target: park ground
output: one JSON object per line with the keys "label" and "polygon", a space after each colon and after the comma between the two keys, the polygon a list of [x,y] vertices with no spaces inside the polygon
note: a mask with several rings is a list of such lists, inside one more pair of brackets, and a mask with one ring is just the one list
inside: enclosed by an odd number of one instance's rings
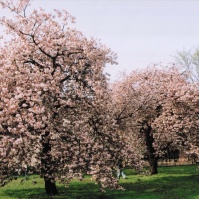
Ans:
{"label": "park ground", "polygon": [[20,177],[0,189],[0,199],[47,199],[51,198],[56,199],[135,199],[199,199],[199,172],[196,165],[187,165],[185,166],[179,166],[159,167],[159,175],[149,175],[137,174],[134,170],[128,169],[124,170],[128,178],[129,179],[120,179],[120,184],[126,189],[125,191],[119,190],[108,190],[104,193],[100,192],[97,184],[91,180],[91,176],[87,176],[81,181],[73,180],[67,189],[62,185],[58,183],[59,195],[54,197],[47,197],[45,193],[43,179],[38,177],[37,175],[32,175],[28,177],[28,180],[25,180],[24,177]]}

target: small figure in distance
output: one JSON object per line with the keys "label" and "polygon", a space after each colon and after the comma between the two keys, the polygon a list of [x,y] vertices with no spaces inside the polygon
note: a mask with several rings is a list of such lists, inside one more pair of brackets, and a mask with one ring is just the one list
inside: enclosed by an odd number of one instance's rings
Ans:
{"label": "small figure in distance", "polygon": [[121,176],[125,179],[127,179],[126,175],[124,174],[124,170],[123,169],[125,166],[125,162],[121,160],[119,160],[117,166],[117,177],[119,180]]}

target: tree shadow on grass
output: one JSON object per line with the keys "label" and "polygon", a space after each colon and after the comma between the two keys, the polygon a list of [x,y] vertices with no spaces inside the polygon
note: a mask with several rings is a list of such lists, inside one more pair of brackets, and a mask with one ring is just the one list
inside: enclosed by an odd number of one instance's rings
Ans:
{"label": "tree shadow on grass", "polygon": [[88,183],[82,184],[84,183],[80,183],[76,185],[73,184],[68,187],[67,192],[63,187],[62,192],[63,195],[65,193],[62,198],[71,199],[110,199],[121,198],[125,198],[126,196],[126,195],[125,191],[118,190],[106,190],[106,192],[104,193],[99,190],[99,186],[93,183]]}
{"label": "tree shadow on grass", "polygon": [[109,190],[105,193],[100,192],[98,185],[94,184],[93,182],[87,181],[71,183],[68,189],[61,185],[58,185],[59,195],[55,197],[48,197],[46,196],[44,188],[31,188],[27,189],[23,188],[17,190],[11,189],[7,189],[3,191],[3,194],[11,198],[30,199],[51,199],[49,198],[58,199],[134,199],[132,198],[139,199],[192,199],[199,198],[199,188],[198,190],[199,174],[195,173],[191,175],[187,174],[179,176],[175,176],[175,174],[171,174],[167,176],[156,175],[156,176],[147,176],[133,175],[129,175],[127,179],[121,179],[120,183],[127,191],[117,190]]}
{"label": "tree shadow on grass", "polygon": [[70,186],[69,190],[71,195],[73,199],[77,198],[82,199],[191,199],[199,197],[199,191],[198,186],[199,178],[199,174],[192,174],[194,175],[175,176],[169,175],[165,177],[157,177],[159,176],[154,177],[150,176],[142,178],[137,177],[137,181],[133,182],[130,178],[126,180],[122,179],[119,183],[126,189],[125,191],[119,190],[114,190],[112,191],[108,189],[106,193],[102,193],[98,190],[98,186],[93,184],[81,184],[74,186]]}
{"label": "tree shadow on grass", "polygon": [[[3,192],[4,196],[12,198],[27,199],[114,199],[118,193],[114,191],[110,191],[108,192],[112,194],[103,193],[99,191],[99,187],[93,183],[89,183],[83,184],[80,183],[76,185],[70,185],[68,189],[62,186],[58,187],[59,193],[59,195],[55,196],[47,196],[44,189],[40,188],[30,189],[21,189],[15,190],[11,189],[7,189]],[[120,198],[126,197],[125,196],[125,192],[123,191],[119,191],[123,194],[119,194]]]}
{"label": "tree shadow on grass", "polygon": [[124,182],[120,184],[126,189],[127,193],[131,193],[133,198],[139,199],[140,198],[145,199],[143,198],[152,199],[190,199],[198,197],[197,198],[199,199],[199,191],[198,186],[199,178],[199,174],[196,175],[184,176],[177,177],[179,176],[170,176],[154,179],[148,181],[146,180],[138,179],[137,182],[133,183]]}
{"label": "tree shadow on grass", "polygon": [[25,189],[27,188],[23,188],[21,189],[16,189],[18,190],[11,189],[7,189],[3,191],[3,193],[6,197],[15,198],[25,199],[28,198],[33,199],[34,197],[34,199],[38,198],[39,199],[43,199],[47,198],[46,193],[45,195],[45,190],[42,188],[31,188]]}

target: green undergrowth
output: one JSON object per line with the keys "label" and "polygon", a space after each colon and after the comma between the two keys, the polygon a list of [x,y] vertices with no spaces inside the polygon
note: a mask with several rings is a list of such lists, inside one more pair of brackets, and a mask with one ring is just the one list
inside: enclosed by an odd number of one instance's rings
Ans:
{"label": "green undergrowth", "polygon": [[159,167],[159,175],[142,175],[138,174],[133,170],[129,169],[125,170],[125,174],[127,175],[128,179],[120,179],[120,184],[126,189],[125,191],[119,190],[106,190],[106,193],[100,192],[97,184],[91,180],[90,176],[86,176],[82,181],[73,180],[68,188],[65,188],[62,184],[57,184],[59,195],[54,197],[47,197],[45,193],[43,179],[35,175],[29,176],[28,180],[24,180],[24,178],[20,177],[0,189],[0,199],[51,199],[49,198],[58,199],[135,199],[199,199],[199,170],[196,169],[196,165],[191,165],[187,166],[181,166]]}

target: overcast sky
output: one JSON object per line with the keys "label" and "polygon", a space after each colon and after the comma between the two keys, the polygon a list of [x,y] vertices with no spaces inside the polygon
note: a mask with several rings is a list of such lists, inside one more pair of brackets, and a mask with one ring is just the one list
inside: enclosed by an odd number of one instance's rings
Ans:
{"label": "overcast sky", "polygon": [[112,80],[116,79],[120,71],[125,71],[129,72],[137,68],[142,68],[153,63],[157,63],[161,62],[166,65],[174,60],[172,56],[176,54],[176,51],[188,50],[199,46],[199,0],[36,0],[32,4],[33,8],[42,7],[48,10],[52,10],[55,8],[65,9],[72,15],[76,17],[76,27],[84,33],[88,37],[100,38],[102,43],[111,48],[118,56],[118,66],[107,66],[105,71],[111,74],[111,78]]}

